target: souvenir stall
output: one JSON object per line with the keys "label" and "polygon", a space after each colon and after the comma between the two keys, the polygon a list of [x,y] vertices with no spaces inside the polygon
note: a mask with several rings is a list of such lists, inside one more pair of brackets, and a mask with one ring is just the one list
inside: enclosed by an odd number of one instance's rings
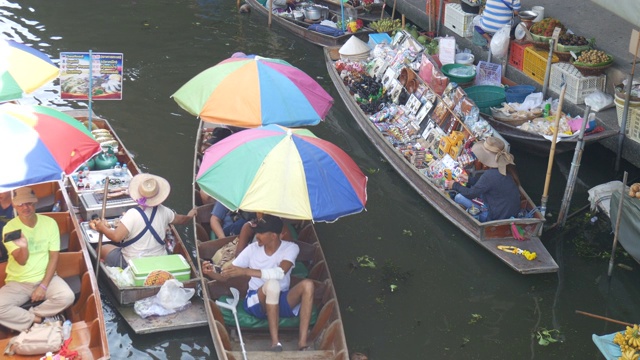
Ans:
{"label": "souvenir stall", "polygon": [[431,181],[441,186],[445,179],[457,179],[475,159],[470,149],[474,142],[490,135],[501,137],[479,114],[479,109],[460,86],[453,82],[441,72],[435,60],[424,52],[424,47],[404,30],[397,33],[390,44],[380,43],[375,46],[366,60],[360,55],[352,58],[348,54],[358,53],[358,39],[353,38],[339,50],[341,59],[335,62],[336,69],[364,112],[368,115],[369,119],[393,146]]}

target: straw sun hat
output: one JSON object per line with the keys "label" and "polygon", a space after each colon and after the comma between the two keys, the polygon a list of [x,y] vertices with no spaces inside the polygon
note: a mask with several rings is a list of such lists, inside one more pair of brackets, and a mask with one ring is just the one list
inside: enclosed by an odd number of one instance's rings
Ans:
{"label": "straw sun hat", "polygon": [[26,203],[37,203],[38,199],[36,196],[34,191],[29,187],[24,187],[22,188],[18,188],[13,191],[13,197],[12,202],[14,205],[18,205]]}
{"label": "straw sun hat", "polygon": [[139,204],[151,207],[159,205],[167,198],[170,192],[170,185],[168,181],[161,177],[149,174],[138,174],[132,178],[129,187],[129,191],[131,198],[139,203]]}
{"label": "straw sun hat", "polygon": [[506,175],[506,166],[510,164],[514,165],[514,156],[506,151],[504,142],[498,138],[494,137],[489,137],[482,141],[478,142],[473,145],[471,150],[478,159],[485,165],[492,168],[498,168],[501,175]]}

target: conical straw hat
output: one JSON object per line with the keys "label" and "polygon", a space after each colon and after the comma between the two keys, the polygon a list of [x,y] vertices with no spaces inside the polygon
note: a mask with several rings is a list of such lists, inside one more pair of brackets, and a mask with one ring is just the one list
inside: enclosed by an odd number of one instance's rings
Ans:
{"label": "conical straw hat", "polygon": [[371,50],[367,43],[366,43],[355,36],[351,36],[343,46],[339,50],[340,55],[359,55],[367,53],[368,54]]}

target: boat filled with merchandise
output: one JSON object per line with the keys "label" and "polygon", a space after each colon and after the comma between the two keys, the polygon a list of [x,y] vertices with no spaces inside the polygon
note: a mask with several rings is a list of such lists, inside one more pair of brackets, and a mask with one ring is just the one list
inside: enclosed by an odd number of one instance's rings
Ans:
{"label": "boat filled with merchandise", "polygon": [[[365,49],[360,40],[352,38],[342,47],[325,48],[325,58],[330,76],[347,107],[366,135],[401,176],[429,203],[475,241],[521,274],[556,272],[558,266],[539,239],[544,218],[522,187],[518,185],[522,210],[517,218],[480,222],[476,212],[468,211],[456,203],[444,186],[446,180],[462,180],[474,169],[476,162],[471,148],[474,143],[491,136],[503,139],[480,114],[479,108],[463,89],[443,74],[435,60],[424,51],[424,46],[404,30],[396,34],[390,43],[378,43],[365,55],[353,49]],[[358,53],[358,57],[350,58],[350,53]]]}

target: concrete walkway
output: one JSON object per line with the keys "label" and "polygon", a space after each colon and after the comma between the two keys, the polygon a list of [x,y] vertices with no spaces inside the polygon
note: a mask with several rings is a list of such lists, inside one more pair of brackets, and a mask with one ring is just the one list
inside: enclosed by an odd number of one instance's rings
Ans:
{"label": "concrete walkway", "polygon": [[[628,50],[631,32],[635,28],[632,24],[610,11],[591,1],[568,0],[564,1],[550,0],[521,0],[523,10],[527,10],[535,6],[544,6],[545,17],[553,17],[559,20],[569,29],[575,33],[589,38],[596,37],[596,47],[614,56],[614,65],[606,70],[607,79],[606,92],[613,95],[613,86],[622,82],[631,71],[633,56]],[[404,14],[412,22],[424,29],[428,29],[429,19],[425,11],[425,0],[397,0],[397,11]],[[459,47],[470,49],[474,55],[476,60],[487,60],[488,52],[481,47],[473,44],[470,38],[461,38],[441,24],[441,35],[450,35],[455,36]],[[622,157],[630,162],[636,167],[640,167],[640,144],[635,141],[625,138]],[[540,91],[542,86],[514,67],[507,66],[506,77],[518,83],[533,85]],[[618,130],[617,115],[615,107],[597,113],[598,119],[608,128]],[[582,115],[584,111],[584,105],[573,105],[565,100],[565,112]],[[618,147],[618,138],[614,137],[600,142],[615,153]],[[635,79],[640,78],[640,66],[636,66]],[[553,96],[557,98],[559,94],[550,91],[547,96]]]}

